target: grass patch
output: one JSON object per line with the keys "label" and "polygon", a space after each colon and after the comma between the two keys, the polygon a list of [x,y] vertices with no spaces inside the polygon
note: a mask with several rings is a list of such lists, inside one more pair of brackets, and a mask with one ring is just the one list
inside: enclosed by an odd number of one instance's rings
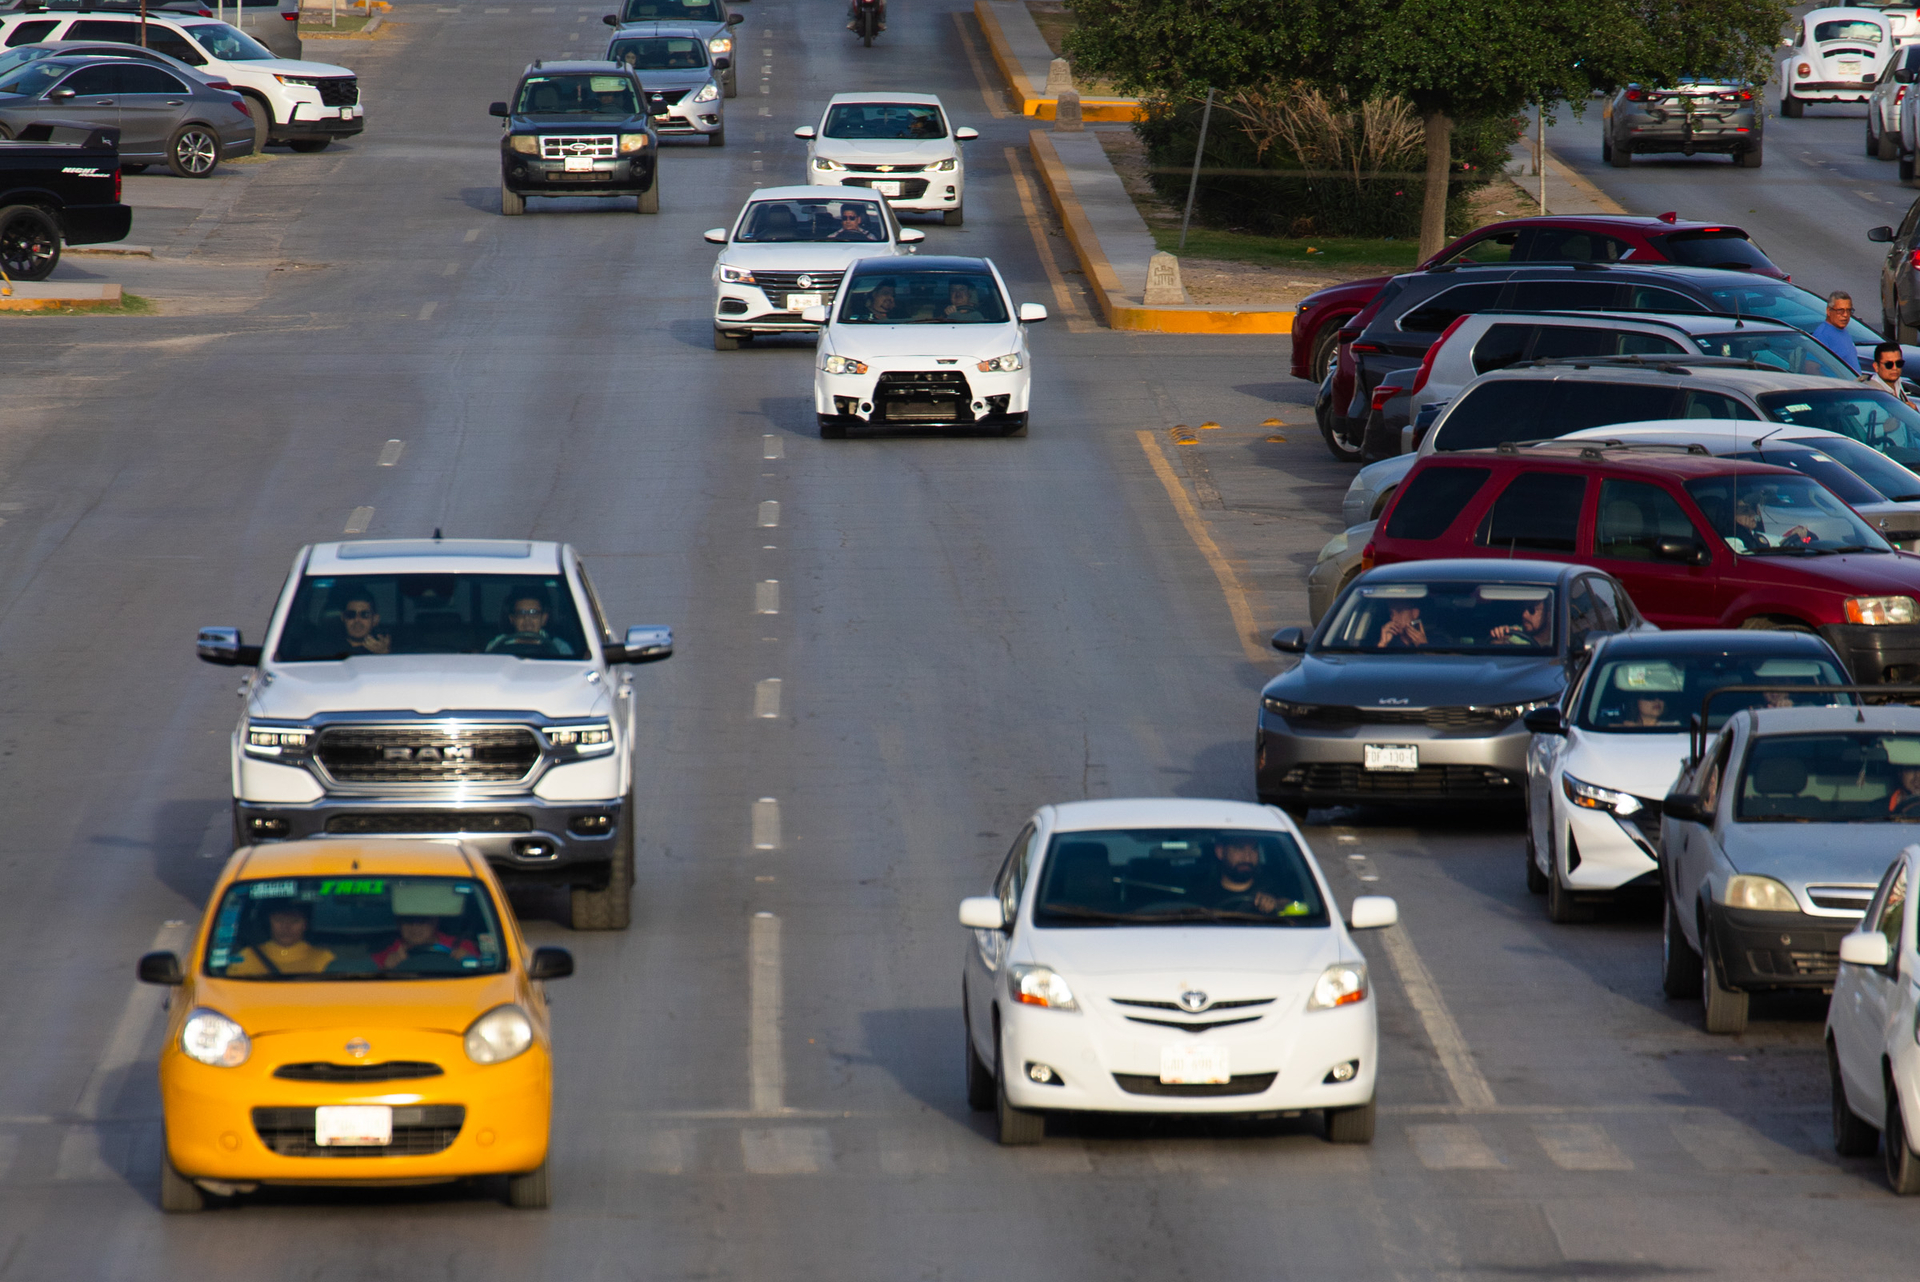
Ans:
{"label": "grass patch", "polygon": [[[358,36],[372,15],[350,15],[344,12],[339,16],[337,25],[330,25],[323,10],[309,14],[304,10],[298,26],[301,39],[320,39]],[[381,30],[377,30],[372,38],[376,38],[382,34],[385,27],[384,22]]]}
{"label": "grass patch", "polygon": [[1245,262],[1271,267],[1328,268],[1378,267],[1387,273],[1411,270],[1417,262],[1418,242],[1411,240],[1344,238],[1285,239],[1198,227],[1190,228],[1185,249],[1179,249],[1179,229],[1151,228],[1158,249],[1188,258]]}
{"label": "grass patch", "polygon": [[150,298],[130,293],[123,293],[120,303],[86,303],[58,308],[10,309],[0,310],[0,317],[62,317],[80,315],[153,315],[158,313],[157,305]]}

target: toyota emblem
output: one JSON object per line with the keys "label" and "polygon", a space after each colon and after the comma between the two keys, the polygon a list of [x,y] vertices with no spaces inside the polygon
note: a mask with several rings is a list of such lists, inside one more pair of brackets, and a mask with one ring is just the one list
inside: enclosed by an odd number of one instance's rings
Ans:
{"label": "toyota emblem", "polygon": [[811,276],[807,274],[802,274],[797,277],[797,284],[802,290],[811,288],[813,282]]}
{"label": "toyota emblem", "polygon": [[1180,1007],[1189,1014],[1196,1014],[1206,1010],[1210,1003],[1210,997],[1206,992],[1197,990],[1189,990],[1181,993],[1177,999]]}
{"label": "toyota emblem", "polygon": [[356,1037],[345,1044],[345,1051],[355,1059],[360,1059],[365,1057],[369,1054],[371,1049],[370,1044],[365,1039]]}

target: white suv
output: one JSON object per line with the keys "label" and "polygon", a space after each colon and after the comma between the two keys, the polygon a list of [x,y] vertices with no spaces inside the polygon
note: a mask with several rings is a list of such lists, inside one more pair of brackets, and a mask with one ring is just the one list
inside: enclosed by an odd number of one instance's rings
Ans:
{"label": "white suv", "polygon": [[624,929],[630,917],[635,825],[631,786],[634,721],[633,686],[614,666],[658,662],[673,653],[670,628],[633,628],[617,643],[573,548],[549,542],[435,539],[316,544],[300,551],[260,645],[246,646],[235,627],[202,628],[196,652],[207,663],[255,668],[231,745],[235,845],[287,839],[364,836],[457,839],[486,856],[504,881],[568,887],[573,929]]}
{"label": "white suv", "polygon": [[[286,141],[295,151],[319,151],[336,138],[355,136],[365,128],[355,72],[336,65],[278,58],[260,43],[228,23],[188,16],[163,17],[148,13],[145,46],[183,61],[207,79],[225,80],[253,102],[257,148],[269,141]],[[11,46],[15,29],[25,22],[34,22],[34,41],[84,40],[141,45],[140,22],[125,17],[40,11],[0,16],[0,46]],[[41,31],[53,19],[52,29]]]}
{"label": "white suv", "polygon": [[893,209],[940,213],[949,227],[963,222],[965,168],[960,143],[979,137],[976,129],[952,126],[937,95],[916,94],[847,93],[835,95],[827,105],[819,125],[798,127],[794,135],[808,141],[808,183],[818,185],[866,187],[885,197]]}

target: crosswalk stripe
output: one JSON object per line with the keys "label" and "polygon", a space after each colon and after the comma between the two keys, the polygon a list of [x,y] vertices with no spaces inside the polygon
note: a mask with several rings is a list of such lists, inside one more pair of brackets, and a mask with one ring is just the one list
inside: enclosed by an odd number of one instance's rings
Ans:
{"label": "crosswalk stripe", "polygon": [[1825,1169],[1822,1163],[1810,1156],[1796,1152],[1762,1135],[1750,1127],[1729,1120],[1702,1124],[1674,1122],[1667,1127],[1678,1143],[1706,1170],[1718,1172],[1803,1173]]}
{"label": "crosswalk stripe", "polygon": [[695,1134],[688,1127],[655,1131],[647,1136],[640,1165],[642,1170],[650,1174],[681,1175],[692,1166],[695,1149]]}
{"label": "crosswalk stripe", "polygon": [[1625,1171],[1634,1169],[1634,1163],[1615,1146],[1601,1127],[1584,1123],[1540,1123],[1531,1124],[1536,1138],[1556,1166],[1566,1170],[1605,1171]]}
{"label": "crosswalk stripe", "polygon": [[827,1130],[820,1127],[744,1128],[740,1134],[744,1164],[748,1173],[772,1175],[817,1174],[832,1164],[831,1146]]}
{"label": "crosswalk stripe", "polygon": [[1486,1143],[1477,1128],[1467,1123],[1408,1125],[1406,1132],[1418,1159],[1429,1169],[1500,1169],[1506,1164]]}

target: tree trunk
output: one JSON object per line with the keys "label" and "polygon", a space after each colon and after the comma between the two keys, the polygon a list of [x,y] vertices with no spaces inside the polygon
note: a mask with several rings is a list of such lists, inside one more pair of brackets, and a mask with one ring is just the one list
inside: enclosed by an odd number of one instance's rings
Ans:
{"label": "tree trunk", "polygon": [[1449,187],[1451,119],[1443,113],[1433,112],[1426,116],[1424,124],[1426,163],[1426,177],[1419,246],[1420,261],[1424,262],[1444,248],[1447,242],[1445,227]]}

